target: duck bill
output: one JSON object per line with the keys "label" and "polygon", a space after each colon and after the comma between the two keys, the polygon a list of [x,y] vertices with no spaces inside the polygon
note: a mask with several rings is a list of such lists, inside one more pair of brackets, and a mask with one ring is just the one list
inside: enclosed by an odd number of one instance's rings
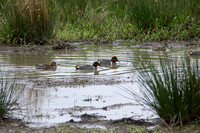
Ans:
{"label": "duck bill", "polygon": [[99,60],[98,64],[99,62],[98,66],[101,66],[101,62]]}

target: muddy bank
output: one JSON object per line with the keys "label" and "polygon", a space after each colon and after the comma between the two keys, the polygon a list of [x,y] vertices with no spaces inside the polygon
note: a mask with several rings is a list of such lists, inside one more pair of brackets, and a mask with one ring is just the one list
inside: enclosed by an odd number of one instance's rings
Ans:
{"label": "muddy bank", "polygon": [[76,47],[74,46],[73,46],[67,42],[63,40],[48,40],[48,43],[43,45],[30,46],[26,45],[16,46],[16,47],[3,44],[0,45],[0,52],[41,52],[55,50],[72,50]]}
{"label": "muddy bank", "polygon": [[[135,120],[131,118],[125,118],[118,120],[112,120],[108,121],[106,120],[104,121],[96,119],[90,120],[90,115],[85,114],[85,118],[87,116],[86,120],[78,122],[76,122],[72,121],[60,124],[54,125],[56,126],[37,128],[33,128],[25,126],[27,123],[22,122],[21,120],[13,119],[4,119],[2,124],[1,122],[0,125],[0,132],[5,133],[12,133],[16,132],[23,133],[37,133],[39,132],[44,133],[59,132],[63,131],[64,132],[102,132],[116,131],[121,132],[126,132],[130,130],[131,127],[134,132],[134,128],[136,130],[146,131],[144,132],[151,131],[147,128],[152,127],[154,127],[156,123],[145,122],[141,120]],[[154,128],[154,130],[159,130],[155,128]]]}
{"label": "muddy bank", "polygon": [[[92,42],[67,42],[64,40],[49,40],[47,44],[46,45],[28,46],[27,45],[23,46],[19,46],[15,47],[3,44],[0,45],[0,52],[39,52],[55,50],[71,50],[78,49],[76,44],[87,45],[98,45]],[[200,41],[191,41],[185,42],[187,41],[181,42],[180,41],[174,42],[138,42],[130,40],[117,40],[110,43],[103,43],[103,45],[111,45],[109,44],[116,45],[120,45],[118,46],[127,45],[134,45],[143,48],[151,48],[157,46],[162,46],[165,44],[169,45],[168,46],[168,48],[175,48],[193,46],[200,46]]]}
{"label": "muddy bank", "polygon": [[124,119],[106,121],[98,120],[89,121],[73,122],[73,121],[55,125],[56,126],[37,128],[31,128],[24,125],[27,123],[23,123],[21,120],[11,119],[4,119],[3,123],[0,123],[0,132],[3,133],[50,133],[65,132],[72,133],[77,132],[94,133],[92,132],[99,133],[103,133],[101,132],[108,133],[112,132],[123,133],[135,132],[140,133],[155,133],[159,132],[160,133],[177,132],[186,133],[190,132],[199,133],[200,131],[199,129],[200,127],[199,125],[195,123],[191,123],[183,126],[182,128],[173,126],[168,127],[163,123],[159,120],[157,120],[154,122],[145,122],[142,120],[135,120],[131,118],[122,118]]}

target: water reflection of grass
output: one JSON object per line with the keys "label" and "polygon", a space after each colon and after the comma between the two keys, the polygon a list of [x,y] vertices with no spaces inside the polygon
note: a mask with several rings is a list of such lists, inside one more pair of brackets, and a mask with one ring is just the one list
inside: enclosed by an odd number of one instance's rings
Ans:
{"label": "water reflection of grass", "polygon": [[1,119],[10,115],[11,111],[18,110],[19,108],[18,103],[18,99],[19,101],[20,95],[21,95],[24,88],[24,87],[19,85],[17,82],[19,79],[17,77],[13,79],[8,79],[8,73],[0,71],[1,78],[0,79],[0,119]]}
{"label": "water reflection of grass", "polygon": [[136,66],[139,75],[138,80],[141,87],[142,96],[139,97],[133,90],[128,89],[126,90],[130,93],[141,102],[150,108],[154,111],[166,122],[172,124],[181,124],[193,121],[197,119],[199,120],[200,112],[200,89],[199,60],[190,60],[189,57],[182,57],[180,61],[165,57],[164,59],[160,59],[159,67],[152,61],[150,56],[145,63],[140,59]]}

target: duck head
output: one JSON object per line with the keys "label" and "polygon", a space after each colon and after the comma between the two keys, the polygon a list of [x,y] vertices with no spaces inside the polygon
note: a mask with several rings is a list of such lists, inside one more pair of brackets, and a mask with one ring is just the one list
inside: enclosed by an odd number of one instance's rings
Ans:
{"label": "duck head", "polygon": [[119,62],[116,56],[114,56],[110,59],[112,60],[110,61],[115,63],[117,60]]}
{"label": "duck head", "polygon": [[56,67],[56,62],[52,62],[51,65],[52,67]]}
{"label": "duck head", "polygon": [[93,63],[93,65],[94,67],[101,66],[100,63],[101,62],[97,62],[97,61]]}

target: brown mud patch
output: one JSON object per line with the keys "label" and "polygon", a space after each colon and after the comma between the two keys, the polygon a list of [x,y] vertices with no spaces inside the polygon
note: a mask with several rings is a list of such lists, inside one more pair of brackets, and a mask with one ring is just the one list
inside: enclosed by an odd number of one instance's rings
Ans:
{"label": "brown mud patch", "polygon": [[[27,45],[11,46],[4,44],[0,44],[0,52],[39,52],[55,50],[72,50],[76,48],[79,49],[72,44],[80,44],[84,45],[91,44],[96,45],[95,43],[89,42],[68,42],[62,39],[58,40],[59,39],[48,39],[50,40],[46,40],[46,43],[42,45],[37,45],[35,46],[31,45]],[[169,49],[174,48],[184,47],[193,46],[200,46],[200,41],[176,42],[144,42],[146,43],[128,41],[124,40],[121,41],[116,43],[117,42],[109,43],[102,43],[102,45],[107,45],[111,44],[116,45],[123,45],[132,44],[142,48],[150,48],[159,46],[163,47],[161,46],[164,46],[166,43]]]}
{"label": "brown mud patch", "polygon": [[0,132],[3,133],[62,133],[76,133],[83,133],[81,132],[88,133],[94,133],[92,132],[99,133],[103,133],[101,132],[108,133],[112,133],[110,132],[117,133],[129,133],[133,132],[142,133],[166,133],[170,132],[177,133],[190,133],[188,132],[199,133],[200,131],[200,125],[195,123],[190,123],[186,125],[183,125],[183,127],[175,127],[167,126],[159,120],[155,122],[146,122],[142,120],[135,120],[129,117],[130,118],[124,118],[117,120],[101,120],[95,119],[97,120],[91,120],[91,117],[96,118],[95,116],[91,116],[86,114],[82,115],[88,120],[83,121],[75,122],[72,120],[69,122],[58,124],[54,126],[48,127],[35,128],[26,126],[27,123],[20,121],[22,120],[12,119],[4,119],[2,123],[0,123]]}
{"label": "brown mud patch", "polygon": [[92,126],[95,127],[95,125],[99,127],[102,127],[102,129],[111,130],[109,131],[115,130],[113,129],[117,127],[119,128],[121,132],[126,132],[128,126],[130,126],[134,125],[139,126],[145,128],[153,126],[155,126],[156,123],[148,122],[146,122],[142,120],[135,120],[132,118],[125,118],[117,120],[99,120],[95,118],[98,118],[99,116],[84,114],[81,116],[85,118],[81,120],[83,121],[77,122],[72,122],[74,121],[68,122],[66,123],[68,124],[79,127],[86,127],[90,125],[90,129]]}
{"label": "brown mud patch", "polygon": [[35,128],[26,126],[27,123],[20,120],[14,119],[4,119],[2,123],[0,123],[0,132],[3,133],[39,133],[37,132],[44,133],[48,133],[60,131],[71,132],[92,132],[97,131],[93,129],[99,129],[97,130],[98,132],[105,131],[112,131],[116,129],[116,128],[121,132],[127,132],[128,126],[132,126],[135,125],[140,127],[141,128],[145,128],[153,126],[155,126],[155,123],[140,121],[142,120],[134,120],[131,118],[125,118],[118,120],[99,120],[95,118],[98,118],[94,115],[89,115],[85,114],[81,116],[84,117],[83,121],[75,122],[72,120],[69,122],[64,123],[49,127]]}
{"label": "brown mud patch", "polygon": [[72,50],[76,47],[74,46],[73,46],[67,42],[63,40],[59,40],[53,39],[55,40],[48,40],[48,43],[47,43],[43,45],[30,46],[26,45],[18,46],[11,46],[3,44],[0,45],[0,52],[41,52],[55,50]]}

